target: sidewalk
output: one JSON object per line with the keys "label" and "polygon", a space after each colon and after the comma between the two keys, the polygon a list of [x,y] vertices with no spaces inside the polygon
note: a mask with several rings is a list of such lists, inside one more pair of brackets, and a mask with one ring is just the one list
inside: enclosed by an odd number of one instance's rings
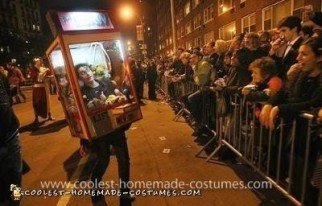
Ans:
{"label": "sidewalk", "polygon": [[[142,107],[144,119],[133,124],[127,133],[129,149],[131,160],[131,180],[136,181],[173,181],[177,179],[188,183],[192,181],[241,181],[232,169],[222,164],[206,163],[204,159],[196,158],[195,154],[200,150],[201,146],[197,145],[191,135],[193,131],[185,122],[172,122],[174,115],[170,107],[166,104],[145,100],[146,105]],[[32,169],[27,175],[23,176],[23,189],[31,189],[40,188],[40,180],[62,181],[75,180],[81,177],[86,177],[93,161],[87,161],[79,158],[78,152],[79,142],[77,138],[71,138],[68,128],[64,122],[64,118],[61,106],[56,96],[51,96],[54,114],[56,118],[54,129],[49,126],[44,130],[36,131],[26,131],[21,134],[23,153],[24,158],[30,165]],[[258,205],[262,202],[253,192],[247,189],[240,190],[228,189],[204,189],[201,196],[192,197],[188,196],[170,197],[151,196],[147,197],[137,197],[132,206],[175,206],[179,205],[190,206],[221,206]],[[69,197],[24,197],[21,206],[42,205],[63,205],[91,205],[90,198],[82,196],[73,196]],[[27,91],[29,102],[14,106],[23,127],[33,121],[33,113],[30,98],[30,92]],[[113,156],[103,181],[111,180],[118,181],[116,160]],[[108,205],[118,205],[118,197],[107,198]],[[50,124],[54,124],[49,122],[44,125]]]}

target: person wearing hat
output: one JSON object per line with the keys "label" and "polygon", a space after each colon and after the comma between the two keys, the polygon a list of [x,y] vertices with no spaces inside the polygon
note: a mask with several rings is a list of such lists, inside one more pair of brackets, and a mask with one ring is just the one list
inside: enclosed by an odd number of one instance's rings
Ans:
{"label": "person wearing hat", "polygon": [[39,122],[39,116],[43,118],[48,118],[48,120],[54,120],[54,118],[51,113],[50,109],[49,90],[49,86],[50,85],[46,84],[46,81],[50,75],[50,70],[47,68],[43,67],[43,63],[41,59],[39,58],[35,58],[34,61],[34,66],[32,76],[34,83],[32,95],[33,105],[35,116],[34,124],[38,124]]}

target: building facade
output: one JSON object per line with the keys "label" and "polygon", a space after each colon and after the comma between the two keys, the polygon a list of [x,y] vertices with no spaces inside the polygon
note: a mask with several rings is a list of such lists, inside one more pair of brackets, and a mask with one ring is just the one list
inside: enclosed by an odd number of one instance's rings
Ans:
{"label": "building facade", "polygon": [[38,0],[1,0],[0,3],[0,60],[2,62],[10,60],[23,59],[27,59],[31,56],[33,52],[33,48],[30,44],[34,38],[39,40],[38,37],[42,35],[41,21],[40,10]]}
{"label": "building facade", "polygon": [[[235,34],[245,32],[254,32],[273,29],[284,16],[295,15],[301,17],[303,12],[308,10],[321,11],[321,0],[174,0],[175,8],[174,16],[175,20],[175,34],[178,47],[189,49],[197,46],[201,47],[206,43],[218,39],[231,40]],[[169,54],[173,52],[173,42],[171,22],[170,4],[170,0],[158,0],[157,7],[157,12],[158,42],[158,48],[159,54],[164,55]]]}

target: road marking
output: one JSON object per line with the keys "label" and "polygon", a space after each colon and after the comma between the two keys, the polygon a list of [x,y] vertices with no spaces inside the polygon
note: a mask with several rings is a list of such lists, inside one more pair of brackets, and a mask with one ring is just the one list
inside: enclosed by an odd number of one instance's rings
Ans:
{"label": "road marking", "polygon": [[[67,206],[70,200],[71,196],[72,196],[70,190],[71,192],[74,188],[74,184],[72,182],[68,182],[68,184],[67,188],[65,188],[66,191],[64,195],[60,197],[59,202],[58,200],[57,206]],[[91,155],[89,154],[82,158],[81,158],[79,162],[75,171],[70,179],[74,179],[78,178],[77,176],[82,172]]]}

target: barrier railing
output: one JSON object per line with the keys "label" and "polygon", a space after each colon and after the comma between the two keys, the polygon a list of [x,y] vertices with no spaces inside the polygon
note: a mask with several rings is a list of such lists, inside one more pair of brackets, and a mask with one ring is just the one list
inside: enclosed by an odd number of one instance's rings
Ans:
{"label": "barrier railing", "polygon": [[[293,119],[279,119],[274,130],[270,130],[264,127],[259,123],[258,116],[262,103],[247,102],[244,96],[236,95],[230,96],[230,101],[231,111],[226,115],[221,115],[218,111],[210,109],[213,103],[219,102],[218,98],[222,98],[221,92],[211,93],[209,89],[202,91],[198,90],[194,85],[190,85],[181,82],[176,84],[174,89],[176,97],[176,101],[181,103],[181,97],[197,91],[201,92],[201,98],[199,104],[202,105],[202,115],[201,123],[206,126],[214,126],[211,131],[213,136],[209,140],[195,156],[199,156],[207,147],[213,143],[217,143],[217,147],[206,157],[206,161],[210,161],[217,154],[221,147],[225,146],[239,157],[243,161],[269,182],[295,205],[322,205],[322,191],[312,186],[310,179],[312,175],[317,153],[316,142],[320,141],[317,132],[317,128],[321,128],[321,123],[316,123],[314,115],[307,113],[303,113]],[[182,107],[173,120],[178,120],[183,113],[187,113],[190,111],[182,103]],[[316,184],[322,189],[322,167],[320,172],[317,172],[320,182]],[[212,95],[216,98],[214,102],[208,97]],[[209,121],[212,116],[215,120]]]}
{"label": "barrier railing", "polygon": [[[216,130],[219,135],[219,146],[206,158],[209,162],[218,152],[221,146],[225,146],[233,152],[243,161],[250,166],[263,177],[272,183],[272,185],[296,205],[313,205],[311,204],[321,205],[322,196],[320,191],[319,201],[315,201],[316,196],[312,195],[313,188],[310,183],[309,178],[313,170],[314,158],[318,152],[316,148],[311,149],[312,145],[318,141],[318,135],[316,134],[317,126],[314,122],[315,118],[312,114],[304,113],[292,120],[279,119],[276,129],[269,130],[260,125],[258,118],[258,112],[261,104],[257,103],[247,102],[244,97],[239,97],[235,95],[231,101],[232,113],[226,117],[227,126],[222,125],[222,120],[219,119],[219,130]],[[201,154],[203,148],[197,155]],[[224,129],[222,134],[222,128]]]}

